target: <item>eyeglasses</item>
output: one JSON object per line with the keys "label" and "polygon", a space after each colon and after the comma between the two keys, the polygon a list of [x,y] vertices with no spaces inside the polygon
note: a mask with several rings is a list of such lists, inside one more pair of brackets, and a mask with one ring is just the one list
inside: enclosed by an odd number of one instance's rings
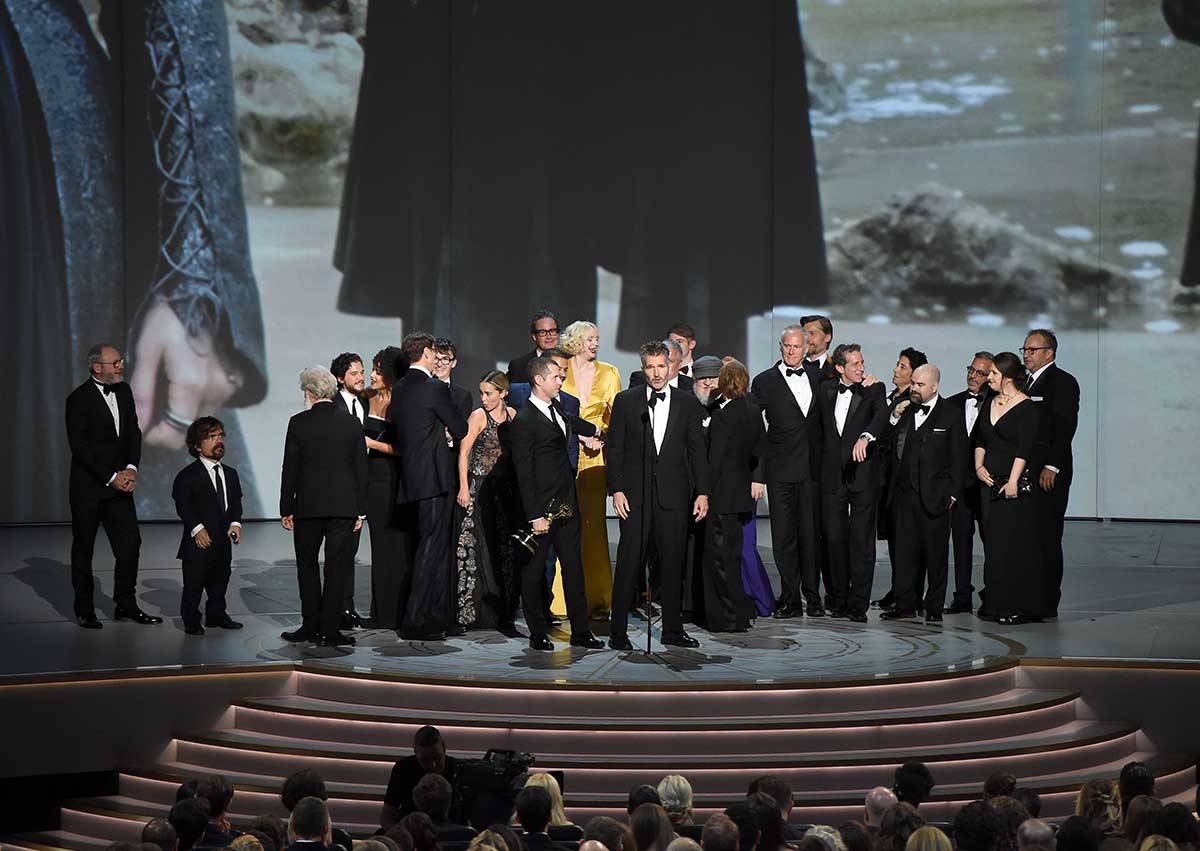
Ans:
{"label": "eyeglasses", "polygon": [[980,378],[987,378],[989,374],[989,371],[975,369],[968,365],[967,370],[968,376],[976,376]]}
{"label": "eyeglasses", "polygon": [[97,361],[98,364],[103,365],[109,365],[116,366],[125,364],[125,358],[120,358],[112,362],[101,361]]}
{"label": "eyeglasses", "polygon": [[1038,347],[1037,346],[1033,347],[1023,347],[1019,349],[1019,352],[1023,354],[1031,353],[1043,350],[1049,350],[1052,348],[1048,346],[1042,346]]}
{"label": "eyeglasses", "polygon": [[446,354],[435,354],[435,362],[443,362],[447,363],[452,362],[456,359],[454,355]]}
{"label": "eyeglasses", "polygon": [[546,337],[558,335],[559,330],[556,326],[555,328],[543,329],[539,329],[534,332],[535,336],[540,337]]}

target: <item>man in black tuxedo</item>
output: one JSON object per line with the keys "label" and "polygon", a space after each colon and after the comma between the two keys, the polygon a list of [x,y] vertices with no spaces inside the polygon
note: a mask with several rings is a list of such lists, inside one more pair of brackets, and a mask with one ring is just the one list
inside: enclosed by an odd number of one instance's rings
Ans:
{"label": "man in black tuxedo", "polygon": [[[363,362],[359,353],[343,352],[333,359],[330,369],[337,382],[338,392],[334,398],[335,405],[355,417],[361,426],[365,424],[368,404],[362,397],[366,379]],[[354,599],[355,582],[354,566],[361,539],[361,531],[354,532],[354,557],[351,561],[345,585],[345,594],[341,624],[342,629],[362,628],[365,624],[364,620],[356,610]]]}
{"label": "man in black tuxedo", "polygon": [[927,584],[924,609],[926,623],[941,623],[945,600],[951,509],[965,487],[970,466],[967,454],[966,432],[960,409],[939,397],[940,370],[930,363],[913,370],[909,400],[897,404],[892,415],[895,425],[890,446],[894,449],[890,494],[896,533],[895,606],[881,613],[881,621],[915,617],[916,613],[918,577],[923,567]]}
{"label": "man in black tuxedo", "polygon": [[[302,615],[301,628],[281,634],[286,641],[317,641],[325,646],[352,645],[355,640],[339,632],[345,595],[345,584],[354,556],[356,537],[365,517],[368,480],[368,462],[362,429],[359,423],[338,409],[332,398],[337,394],[336,378],[325,367],[311,366],[300,372],[300,385],[310,408],[290,418],[285,439],[281,479],[280,512],[283,527],[293,532]],[[324,589],[321,582],[318,556],[323,541],[325,548]]]}
{"label": "man in black tuxedo", "polygon": [[673,341],[681,347],[682,357],[678,372],[681,375],[694,378],[693,356],[698,343],[695,327],[688,322],[678,322],[668,330],[667,338]]}
{"label": "man in black tuxedo", "polygon": [[453,401],[447,384],[432,375],[436,359],[435,338],[426,332],[408,333],[401,344],[409,368],[393,390],[387,418],[396,423],[401,466],[397,500],[398,504],[414,504],[417,521],[417,540],[411,585],[400,632],[402,638],[413,640],[442,640],[448,632],[458,634],[465,632],[451,616],[452,599],[451,496],[457,489],[456,465],[447,443],[460,441],[467,433],[467,420]]}
{"label": "man in black tuxedo", "polygon": [[68,395],[65,408],[65,423],[71,454],[69,493],[72,521],[71,575],[74,592],[74,611],[78,625],[92,630],[103,627],[95,615],[92,560],[97,530],[103,525],[115,557],[113,600],[116,604],[115,619],[130,619],[141,624],[159,624],[163,620],[140,611],[135,594],[141,540],[133,493],[138,484],[138,465],[141,454],[141,434],[132,392],[124,380],[125,362],[119,351],[109,344],[96,344],[88,353],[90,377]]}
{"label": "man in black tuxedo", "polygon": [[[982,538],[984,533],[981,515],[980,489],[967,483],[951,511],[951,535],[953,546],[955,588],[951,605],[944,610],[946,614],[969,613],[973,611],[973,542],[977,527]],[[980,414],[988,410],[992,392],[987,382],[988,373],[992,365],[993,353],[982,351],[976,352],[967,370],[967,389],[946,399],[962,410],[967,439],[968,469],[973,468],[973,443]]]}
{"label": "man in black tuxedo", "polygon": [[[667,347],[669,358],[667,378],[667,385],[684,392],[692,392],[694,388],[694,379],[689,375],[681,373],[684,356],[684,347],[676,340],[670,336],[661,342]],[[629,374],[628,388],[643,387],[647,384],[645,370],[638,370]]]}
{"label": "man in black tuxedo", "polygon": [[559,331],[558,322],[554,313],[547,309],[541,309],[535,312],[530,324],[530,337],[534,344],[533,350],[514,359],[508,364],[507,375],[510,385],[529,381],[529,363],[547,350],[557,348],[559,341]]}
{"label": "man in black tuxedo", "polygon": [[300,800],[293,809],[288,821],[288,834],[296,840],[283,851],[325,851],[332,843],[332,823],[325,801],[318,797],[310,796]]}
{"label": "man in black tuxedo", "polygon": [[[181,611],[185,632],[190,635],[204,635],[204,626],[212,628],[241,629],[242,624],[233,620],[227,613],[225,596],[231,574],[232,546],[241,541],[242,491],[237,471],[221,462],[225,455],[225,432],[223,422],[213,417],[201,417],[192,423],[185,437],[189,451],[197,460],[177,473],[172,490],[177,512],[184,524],[177,556],[182,562],[183,584]],[[199,602],[203,592],[207,592],[205,624],[201,625]]]}
{"label": "man in black tuxedo", "polygon": [[[520,580],[523,613],[530,633],[530,647],[539,650],[554,650],[548,635],[549,626],[544,611],[544,567],[549,546],[553,546],[561,565],[566,608],[571,625],[570,645],[597,650],[604,646],[590,631],[580,543],[581,527],[575,485],[575,474],[568,460],[568,440],[573,431],[588,438],[597,435],[596,427],[582,418],[565,413],[555,398],[560,390],[564,376],[551,357],[533,360],[529,366],[533,393],[509,426],[508,436],[522,506],[535,534],[540,536],[538,549],[522,569]],[[573,510],[570,517],[550,522],[546,516],[552,505],[566,504]]]}
{"label": "man in black tuxedo", "polygon": [[642,344],[639,355],[648,386],[630,388],[615,397],[607,439],[607,483],[621,527],[614,585],[609,645],[617,650],[633,650],[627,635],[627,622],[648,549],[653,546],[661,571],[662,643],[668,646],[695,647],[699,643],[684,632],[681,615],[682,581],[688,526],[692,519],[701,520],[707,515],[710,478],[703,421],[706,413],[692,391],[669,387],[668,346],[661,341]]}
{"label": "man in black tuxedo", "polygon": [[1029,467],[1038,478],[1033,494],[1043,518],[1041,526],[1044,563],[1046,567],[1046,599],[1050,604],[1050,616],[1056,616],[1061,594],[1063,571],[1062,540],[1070,487],[1073,476],[1072,440],[1077,429],[1081,389],[1076,378],[1056,365],[1057,337],[1050,329],[1032,329],[1027,335],[1021,351],[1031,378],[1024,391],[1039,408],[1039,435]]}
{"label": "man in black tuxedo", "polygon": [[800,317],[800,324],[804,332],[805,347],[804,368],[815,383],[838,381],[841,375],[836,369],[829,352],[833,335],[833,325],[831,319],[824,315],[815,314]]}
{"label": "man in black tuxedo", "polygon": [[552,804],[549,792],[540,786],[526,785],[518,794],[515,801],[515,808],[517,820],[521,825],[523,832],[520,838],[528,851],[568,851],[567,846],[554,842],[549,836],[547,831],[552,812]]}
{"label": "man in black tuxedo", "polygon": [[821,471],[823,535],[831,578],[830,592],[830,615],[865,624],[875,566],[876,519],[882,476],[876,444],[888,427],[888,409],[882,382],[864,388],[865,365],[860,346],[854,343],[838,345],[830,359],[839,377],[836,382],[823,382],[818,386],[823,436]]}
{"label": "man in black tuxedo", "polygon": [[780,574],[782,588],[774,618],[790,618],[799,615],[805,605],[809,617],[823,617],[826,613],[821,603],[818,552],[818,518],[820,462],[822,443],[821,419],[815,396],[817,384],[803,367],[806,349],[805,331],[802,325],[790,325],[783,330],[780,340],[781,361],[754,378],[751,388],[753,397],[766,416],[767,426],[766,474],[774,557]]}

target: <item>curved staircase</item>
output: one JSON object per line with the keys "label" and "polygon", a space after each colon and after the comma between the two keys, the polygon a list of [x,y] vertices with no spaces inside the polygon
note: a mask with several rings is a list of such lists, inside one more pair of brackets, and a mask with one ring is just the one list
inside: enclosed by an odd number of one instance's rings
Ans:
{"label": "curved staircase", "polygon": [[293,674],[294,693],[285,697],[235,700],[216,729],[179,732],[154,765],[122,767],[116,796],[69,801],[62,806],[61,829],[10,841],[13,847],[97,848],[117,839],[137,841],[144,821],[167,812],[182,781],[212,773],[224,774],[236,787],[230,818],[236,824],[263,813],[284,814],[277,795],[285,776],[304,765],[317,769],[327,783],[334,822],[357,835],[374,831],[392,762],[410,753],[413,731],[426,722],[440,727],[453,755],[476,755],[489,748],[512,748],[537,754],[535,769],[562,769],[568,815],[578,822],[597,814],[622,815],[628,789],[678,770],[693,783],[697,821],[744,795],[750,779],[769,772],[786,776],[795,788],[794,823],[836,823],[861,816],[864,792],[875,785],[890,786],[893,770],[909,758],[927,762],[938,782],[930,801],[920,808],[929,821],[949,821],[959,806],[978,797],[985,777],[1002,769],[1042,795],[1044,818],[1070,815],[1077,789],[1089,778],[1116,777],[1125,762],[1145,760],[1157,776],[1160,798],[1188,800],[1196,784],[1196,758],[1155,752],[1133,722],[1093,719],[1077,691],[1019,687],[1016,661],[1003,661],[966,671],[899,681],[709,689],[525,687],[518,684],[462,685],[410,682],[304,665]]}

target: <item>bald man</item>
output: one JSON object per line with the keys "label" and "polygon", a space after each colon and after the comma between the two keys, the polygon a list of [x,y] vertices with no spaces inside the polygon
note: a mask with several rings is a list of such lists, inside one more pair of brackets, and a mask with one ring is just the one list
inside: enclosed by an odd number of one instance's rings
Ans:
{"label": "bald man", "polygon": [[967,483],[966,431],[962,411],[939,396],[940,370],[930,363],[913,370],[908,400],[897,405],[893,414],[890,504],[896,532],[895,606],[879,615],[882,621],[915,618],[918,606],[917,578],[923,571],[928,579],[924,607],[926,624],[941,624],[946,592],[951,510]]}
{"label": "bald man", "polygon": [[869,791],[865,799],[865,823],[869,832],[873,834],[877,832],[882,819],[887,810],[897,803],[897,797],[890,789],[880,786]]}

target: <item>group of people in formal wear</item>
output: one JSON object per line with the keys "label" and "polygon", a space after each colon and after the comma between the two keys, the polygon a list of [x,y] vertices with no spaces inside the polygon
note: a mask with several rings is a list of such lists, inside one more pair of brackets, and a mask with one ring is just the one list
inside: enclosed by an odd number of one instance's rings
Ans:
{"label": "group of people in formal wear", "polygon": [[[531,351],[479,377],[477,396],[452,380],[458,353],[453,341],[414,331],[370,360],[349,352],[299,374],[306,408],[288,422],[281,476],[280,517],[294,537],[302,623],[281,637],[339,647],[355,643],[350,631],[365,626],[396,630],[401,639],[435,641],[484,627],[512,634],[520,611],[533,649],[552,650],[551,632],[567,618],[571,646],[602,649],[590,623],[609,620],[609,648],[630,651],[629,619],[660,616],[663,645],[698,647],[685,622],[713,632],[745,632],[757,618],[834,617],[865,624],[872,606],[884,622],[917,618],[936,625],[946,613],[973,612],[972,547],[976,529],[985,546],[980,615],[1009,625],[1057,616],[1063,572],[1062,533],[1072,474],[1071,444],[1078,420],[1079,384],[1056,364],[1058,338],[1046,328],[1029,331],[1019,352],[976,352],[966,367],[965,390],[943,396],[941,370],[913,347],[899,352],[890,390],[869,372],[858,343],[833,344],[833,322],[825,315],[806,316],[780,333],[778,362],[755,377],[733,356],[697,356],[696,332],[685,322],[639,347],[640,366],[623,385],[617,368],[599,360],[600,330],[585,320],[561,330],[554,312],[542,309],[530,321]],[[147,625],[161,620],[139,610],[134,593],[140,541],[131,493],[137,487],[140,434],[119,351],[100,344],[89,353],[90,377],[68,397],[75,611],[79,625],[97,629],[90,558],[98,527],[104,525],[116,555],[115,614]],[[195,461],[178,473],[172,493],[184,526],[178,555],[183,565],[182,620],[188,634],[241,627],[224,609],[233,547],[241,537],[241,492],[236,471],[224,463],[224,425],[211,416],[180,426]],[[359,614],[354,598],[355,559],[364,522],[371,536],[370,613]],[[781,587],[776,595],[757,549],[757,505],[768,498],[773,553]],[[876,601],[872,593],[878,539],[887,539],[892,588]],[[610,497],[621,528],[614,571],[610,562],[606,509]],[[953,541],[954,595],[946,606]]]}

